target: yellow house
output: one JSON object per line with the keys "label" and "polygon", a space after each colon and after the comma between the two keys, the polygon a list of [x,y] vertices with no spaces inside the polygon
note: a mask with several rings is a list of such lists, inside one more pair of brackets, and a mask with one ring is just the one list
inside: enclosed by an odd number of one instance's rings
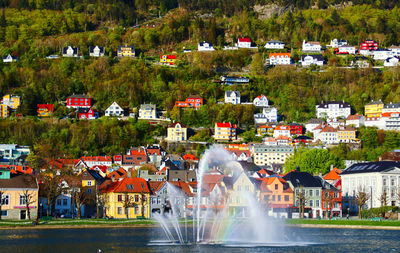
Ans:
{"label": "yellow house", "polygon": [[274,128],[270,126],[264,125],[263,125],[257,128],[257,135],[260,136],[271,135],[272,137],[274,130]]}
{"label": "yellow house", "polygon": [[[24,174],[10,177],[9,171],[2,169],[0,172],[0,187],[2,194],[1,219],[22,220],[28,219],[30,214],[30,219],[36,219],[38,212],[38,196],[39,188],[36,179],[32,176],[28,174]],[[29,215],[26,207],[28,202],[29,209]]]}
{"label": "yellow house", "polygon": [[8,106],[4,104],[0,104],[0,117],[5,118],[9,117],[9,108]]}
{"label": "yellow house", "polygon": [[381,117],[382,111],[382,110],[384,107],[384,103],[380,100],[378,101],[371,101],[369,104],[365,105],[365,115],[367,118],[374,117]]}
{"label": "yellow house", "polygon": [[1,102],[3,105],[7,105],[10,108],[14,110],[18,108],[20,106],[21,102],[21,100],[19,96],[11,95],[12,94],[8,94],[4,96]]}
{"label": "yellow house", "polygon": [[136,218],[140,217],[149,218],[150,216],[149,200],[150,196],[150,192],[147,181],[141,178],[132,178],[128,177],[118,181],[113,182],[102,189],[102,195],[105,202],[104,207],[106,216],[116,218]]}
{"label": "yellow house", "polygon": [[187,139],[187,128],[182,124],[178,122],[177,122],[170,125],[169,124],[167,136],[166,140],[169,141],[186,141]]}
{"label": "yellow house", "polygon": [[170,65],[174,65],[176,60],[176,55],[161,55],[160,58],[160,63],[162,63]]}
{"label": "yellow house", "polygon": [[39,118],[40,117],[47,117],[51,116],[52,112],[53,114],[54,108],[53,104],[38,104],[37,107],[38,105],[38,110],[37,110]]}
{"label": "yellow house", "polygon": [[356,130],[353,128],[348,126],[346,127],[339,127],[337,132],[338,138],[338,142],[350,143],[356,141]]}
{"label": "yellow house", "polygon": [[120,46],[119,48],[118,46],[117,55],[119,57],[135,57],[135,47],[133,46]]}
{"label": "yellow house", "polygon": [[236,125],[229,123],[231,122],[225,123],[226,122],[222,123],[215,123],[215,130],[214,139],[218,141],[227,141],[236,140]]}

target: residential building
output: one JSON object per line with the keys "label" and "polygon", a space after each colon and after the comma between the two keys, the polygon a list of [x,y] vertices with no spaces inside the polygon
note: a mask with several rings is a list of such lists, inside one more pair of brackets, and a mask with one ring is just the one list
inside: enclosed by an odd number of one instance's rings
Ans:
{"label": "residential building", "polygon": [[360,44],[360,49],[359,47],[360,53],[361,55],[361,51],[373,51],[378,50],[378,43],[373,40],[366,40]]}
{"label": "residential building", "polygon": [[327,124],[335,128],[337,128],[341,126],[345,127],[345,120],[343,119],[332,118],[328,118],[327,120]]}
{"label": "residential building", "polygon": [[135,47],[133,46],[119,46],[117,52],[117,56],[120,57],[131,57],[131,58],[135,57]]}
{"label": "residential building", "polygon": [[203,98],[197,95],[192,95],[188,97],[187,97],[185,101],[177,101],[175,102],[175,106],[180,107],[185,107],[183,108],[189,107],[197,109],[201,107],[203,104]]}
{"label": "residential building", "polygon": [[276,146],[278,145],[278,141],[275,138],[271,137],[264,137],[263,140],[264,144],[268,146]]}
{"label": "residential building", "polygon": [[128,154],[122,156],[122,161],[121,166],[126,169],[131,168],[138,168],[143,166],[148,162],[148,158],[145,150],[144,149],[141,149],[137,150],[129,150]]}
{"label": "residential building", "polygon": [[384,63],[384,67],[396,67],[400,65],[399,61],[400,61],[398,57],[389,57],[385,59]]}
{"label": "residential building", "polygon": [[[299,208],[301,204],[299,198],[301,192],[305,199],[305,203],[304,207],[308,212],[305,213],[305,216],[310,218],[315,217],[320,217],[322,214],[322,201],[321,196],[323,187],[322,186],[321,181],[316,178],[312,175],[306,172],[302,172],[298,169],[299,170],[289,172],[282,178],[287,181],[294,192],[294,206]],[[293,214],[293,218],[295,218],[295,214]]]}
{"label": "residential building", "polygon": [[167,136],[166,140],[169,141],[173,142],[175,141],[179,142],[180,141],[186,141],[187,139],[187,130],[186,126],[180,123],[180,122],[176,122],[168,126],[167,135]]}
{"label": "residential building", "polygon": [[390,102],[389,104],[385,104],[383,108],[382,109],[382,113],[390,113],[395,112],[400,113],[400,103],[394,103]]}
{"label": "residential building", "polygon": [[398,112],[393,112],[391,113],[382,113],[382,119],[385,123],[384,131],[385,130],[392,130],[399,131],[400,129],[400,113]]}
{"label": "residential building", "polygon": [[382,109],[384,108],[384,103],[380,100],[376,101],[372,100],[371,102],[366,105],[365,106],[365,115],[367,118],[374,117],[380,117],[382,113]]}
{"label": "residential building", "polygon": [[160,63],[162,63],[168,65],[175,65],[176,59],[176,55],[161,55],[160,58]]}
{"label": "residential building", "polygon": [[381,60],[385,61],[388,58],[393,56],[393,55],[392,51],[384,49],[377,49],[379,50],[372,51],[373,59],[376,60]]}
{"label": "residential building", "polygon": [[139,113],[139,119],[147,119],[145,120],[152,119],[157,119],[158,117],[158,115],[156,105],[152,104],[143,104],[140,106]]}
{"label": "residential building", "polygon": [[338,143],[351,143],[358,142],[358,140],[356,138],[356,130],[352,127],[348,126],[346,127],[338,127],[337,130],[337,139]]}
{"label": "residential building", "polygon": [[293,135],[302,135],[303,133],[303,126],[301,124],[295,123],[290,123],[289,126],[290,130],[290,134]]}
{"label": "residential building", "polygon": [[251,48],[251,39],[249,38],[238,38],[238,40],[236,44],[236,47],[241,48]]}
{"label": "residential building", "polygon": [[330,218],[335,217],[342,217],[342,194],[341,190],[326,181],[321,177],[319,176],[315,176],[315,178],[321,182],[322,188],[321,199],[322,217],[326,217]]}
{"label": "residential building", "polygon": [[38,117],[47,117],[51,116],[54,110],[54,108],[53,104],[38,104],[37,107],[38,107],[37,114],[38,112]]}
{"label": "residential building", "polygon": [[264,48],[269,49],[284,49],[285,45],[283,42],[276,40],[271,40],[267,42],[266,43],[264,47]]}
{"label": "residential building", "polygon": [[363,115],[355,114],[357,115],[350,115],[347,117],[345,125],[348,126],[352,126],[358,128],[364,125],[365,119]]}
{"label": "residential building", "polygon": [[319,139],[323,144],[336,144],[339,142],[338,139],[338,133],[337,129],[333,128],[333,127],[328,125],[321,129],[321,130],[318,134],[314,135],[314,139],[317,140]]}
{"label": "residential building", "polygon": [[342,171],[336,168],[332,165],[331,166],[330,170],[323,178],[324,180],[330,184],[334,186],[340,190],[341,190],[341,180],[340,173],[342,173]]}
{"label": "residential building", "polygon": [[253,158],[254,163],[259,166],[263,166],[267,165],[271,166],[274,164],[284,164],[287,158],[294,153],[294,149],[292,146],[284,145],[276,145],[254,144],[252,148],[252,152]]}
{"label": "residential building", "polygon": [[105,202],[104,206],[105,210],[105,217],[122,218],[137,218],[139,217],[150,218],[150,206],[149,202],[150,198],[150,190],[148,184],[144,179],[140,178],[136,178],[126,177],[119,181],[115,181],[109,184],[102,189],[102,195],[104,196]]}
{"label": "residential building", "polygon": [[278,110],[274,107],[264,107],[262,111],[262,113],[258,113],[254,114],[254,120],[256,124],[264,124],[268,122],[277,122],[278,120]]}
{"label": "residential building", "polygon": [[358,207],[354,204],[354,200],[358,192],[362,191],[368,194],[369,198],[364,208],[377,208],[382,206],[381,197],[385,192],[387,196],[387,204],[393,206],[398,206],[399,202],[397,195],[400,183],[400,163],[391,161],[380,161],[376,162],[357,163],[352,165],[346,169],[340,174],[342,181],[343,208],[345,211],[348,207],[350,212],[356,212]]}
{"label": "residential building", "polygon": [[289,184],[281,177],[274,175],[259,179],[261,180],[260,189],[260,201],[265,207],[267,211],[268,215],[278,217],[276,218],[284,217],[288,218],[289,208],[293,207],[294,201],[293,202],[294,193]]}
{"label": "residential building", "polygon": [[67,108],[91,108],[93,102],[92,98],[89,97],[84,94],[75,94],[73,95],[68,97],[67,100]]}
{"label": "residential building", "polygon": [[28,202],[29,207],[30,219],[36,219],[38,212],[38,193],[39,189],[38,184],[35,177],[34,177],[29,174],[11,175],[9,169],[4,168],[0,168],[0,189],[2,190],[1,201],[1,219],[14,220],[23,220],[28,219],[28,211],[26,207]]}
{"label": "residential building", "polygon": [[279,125],[281,126],[277,126],[274,130],[274,132],[273,137],[276,138],[280,136],[284,136],[291,137],[291,131],[290,126],[286,125]]}
{"label": "residential building", "polygon": [[262,107],[267,107],[269,106],[269,102],[267,97],[264,95],[259,95],[261,96],[257,96],[253,101],[254,106],[264,108]]}
{"label": "residential building", "polygon": [[218,141],[229,141],[236,140],[236,128],[237,128],[235,124],[231,124],[230,122],[224,123],[226,122],[221,123],[217,123],[219,122],[215,123],[215,130],[214,139]]}
{"label": "residential building", "polygon": [[[108,156],[83,156],[82,158],[81,156],[80,162],[85,164],[84,168],[91,168],[95,166],[104,166],[111,167],[112,165],[112,157]],[[75,166],[79,166],[79,162],[78,164]]]}
{"label": "residential building", "polygon": [[278,145],[291,145],[292,143],[292,139],[290,137],[282,135],[278,136],[275,140],[277,141]]}
{"label": "residential building", "polygon": [[303,40],[302,49],[303,52],[320,52],[321,50],[321,46],[320,42],[311,41],[307,41]]}
{"label": "residential building", "polygon": [[224,102],[226,103],[230,103],[236,105],[240,104],[241,103],[241,99],[240,92],[238,91],[225,91],[225,98]]}
{"label": "residential building", "polygon": [[366,117],[364,123],[365,127],[377,127],[379,129],[385,129],[386,122],[384,121],[388,118],[384,117]]}
{"label": "residential building", "polygon": [[20,96],[12,95],[13,94],[8,94],[4,96],[3,97],[1,101],[1,105],[2,104],[8,107],[13,110],[19,109],[18,108],[21,104],[21,100]]}
{"label": "residential building", "polygon": [[119,117],[124,116],[124,109],[118,104],[114,101],[105,111],[105,116],[112,116]]}
{"label": "residential building", "polygon": [[213,44],[203,41],[205,42],[202,42],[198,43],[198,51],[213,51],[215,50],[212,45]]}
{"label": "residential building", "polygon": [[306,132],[311,132],[319,125],[323,123],[325,123],[325,121],[323,119],[319,118],[314,118],[312,119],[311,119],[305,124]]}
{"label": "residential building", "polygon": [[338,47],[347,45],[348,41],[347,43],[347,40],[336,39],[336,38],[332,40],[331,41],[329,45],[326,45],[333,48],[338,48]]}
{"label": "residential building", "polygon": [[301,57],[301,61],[300,61],[302,66],[309,66],[313,65],[322,66],[324,65],[324,60],[322,55],[320,54],[316,55],[302,55]]}
{"label": "residential building", "polygon": [[2,104],[0,104],[0,116],[1,118],[5,118],[9,117],[11,112],[10,108],[6,105]]}
{"label": "residential building", "polygon": [[272,136],[274,131],[274,128],[271,126],[266,125],[262,125],[262,126],[257,127],[257,136],[263,136],[268,135]]}
{"label": "residential building", "polygon": [[393,52],[391,53],[395,56],[400,56],[400,46],[391,45],[393,46],[389,47],[389,50]]}
{"label": "residential building", "polygon": [[20,157],[21,156],[25,156],[29,155],[30,151],[29,147],[27,146],[20,146],[16,144],[0,144],[0,159],[2,160],[9,161],[13,161]]}
{"label": "residential building", "polygon": [[95,47],[90,46],[89,49],[89,55],[92,57],[101,57],[105,55],[105,47],[100,47],[96,45]]}
{"label": "residential building", "polygon": [[15,62],[19,59],[15,56],[11,56],[13,55],[9,54],[3,58],[3,62],[6,63]]}
{"label": "residential building", "polygon": [[370,67],[371,64],[370,61],[367,57],[361,56],[356,56],[352,61],[350,65],[351,67],[356,68],[366,68]]}
{"label": "residential building", "polygon": [[250,150],[242,150],[231,148],[226,148],[226,149],[232,156],[232,160],[237,161],[252,161],[251,154]]}
{"label": "residential building", "polygon": [[312,141],[313,143],[313,138],[312,138],[308,136],[300,135],[302,136],[298,136],[293,139],[293,143],[298,145],[299,144],[304,144],[306,145],[311,143]]}
{"label": "residential building", "polygon": [[79,119],[83,119],[92,120],[99,118],[97,117],[99,116],[97,111],[92,108],[78,108],[78,115]]}
{"label": "residential building", "polygon": [[356,54],[356,50],[355,46],[345,45],[338,47],[336,52],[336,50],[335,49],[335,53],[339,55],[342,54],[350,54],[354,55]]}
{"label": "residential building", "polygon": [[65,57],[79,57],[78,53],[79,49],[77,47],[73,47],[69,46],[68,47],[64,47],[62,51],[62,56]]}
{"label": "residential building", "polygon": [[[145,149],[146,154],[148,158],[150,164],[148,166],[153,165],[157,167],[159,167],[161,164],[166,154],[166,153],[159,144],[153,144],[155,145],[147,146]],[[154,169],[156,169],[155,167]]]}
{"label": "residential building", "polygon": [[349,103],[338,101],[329,101],[325,102],[323,101],[318,105],[316,106],[317,116],[317,118],[347,118],[350,114],[351,116],[351,107]]}
{"label": "residential building", "polygon": [[271,53],[269,54],[268,63],[271,65],[290,65],[291,63],[291,54],[289,53]]}

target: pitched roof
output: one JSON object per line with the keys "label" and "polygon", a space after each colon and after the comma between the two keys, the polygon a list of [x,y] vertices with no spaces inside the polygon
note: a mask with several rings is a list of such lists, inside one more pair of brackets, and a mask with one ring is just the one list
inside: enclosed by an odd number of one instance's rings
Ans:
{"label": "pitched roof", "polygon": [[352,174],[361,173],[382,172],[391,170],[395,168],[400,168],[400,162],[390,161],[381,161],[377,162],[359,163],[357,163],[352,165],[346,169],[341,173],[341,175]]}
{"label": "pitched roof", "polygon": [[100,49],[100,53],[103,54],[104,54],[105,50],[105,47],[96,46],[92,47],[94,46],[90,46],[89,49],[89,53],[94,53],[94,50],[96,47]]}
{"label": "pitched roof", "polygon": [[171,127],[169,128],[174,127],[178,124],[180,124],[182,128],[186,128],[187,127],[183,124],[179,122],[175,122],[171,124],[167,127]]}
{"label": "pitched roof", "polygon": [[114,182],[109,185],[104,189],[103,188],[103,192],[126,193],[150,193],[150,190],[147,183],[143,178],[138,178],[136,177],[130,178],[127,177],[119,181]]}
{"label": "pitched roof", "polygon": [[308,57],[312,57],[312,58],[317,60],[319,61],[323,61],[323,56],[320,54],[316,55],[301,55],[301,59],[303,62],[305,58]]}
{"label": "pitched roof", "polygon": [[240,96],[240,92],[238,91],[225,91],[225,95],[227,96],[231,96],[232,93],[236,95],[238,98]]}
{"label": "pitched roof", "polygon": [[291,141],[292,139],[290,137],[282,135],[281,135],[276,138],[277,142],[279,140],[284,140]]}
{"label": "pitched roof", "polygon": [[322,129],[320,132],[320,133],[327,132],[337,132],[337,129],[334,128],[330,126],[327,126],[323,128]]}
{"label": "pitched roof", "polygon": [[282,178],[286,180],[286,181],[290,181],[294,187],[301,187],[299,186],[306,187],[322,187],[322,186],[321,182],[314,178],[310,173],[298,171],[291,171]]}
{"label": "pitched roof", "polygon": [[270,53],[269,56],[269,58],[274,57],[286,57],[290,58],[291,57],[291,53]]}
{"label": "pitched roof", "polygon": [[371,102],[366,105],[374,105],[385,104],[380,100],[376,101],[372,100]]}
{"label": "pitched roof", "polygon": [[306,124],[319,124],[324,123],[324,120],[320,118],[313,118],[309,120],[308,120]]}
{"label": "pitched roof", "polygon": [[238,41],[241,42],[251,42],[251,39],[249,38],[238,38]]}
{"label": "pitched roof", "polygon": [[37,107],[38,105],[38,109],[47,109],[48,111],[53,112],[54,110],[54,105],[52,104],[38,104]]}
{"label": "pitched roof", "polygon": [[32,175],[26,174],[22,174],[13,176],[9,179],[0,179],[0,188],[12,188],[16,189],[25,188],[38,188],[38,185],[36,179]]}
{"label": "pitched roof", "polygon": [[85,156],[81,157],[82,160],[86,162],[93,161],[103,162],[104,161],[111,162],[112,160],[111,156]]}
{"label": "pitched roof", "polygon": [[74,94],[68,97],[69,98],[91,98],[87,96],[88,95],[82,94]]}
{"label": "pitched roof", "polygon": [[340,108],[349,108],[351,107],[349,103],[341,101],[326,101],[321,102],[318,106],[317,104],[317,108],[329,108],[327,107],[331,104],[338,104]]}
{"label": "pitched roof", "polygon": [[336,168],[333,168],[332,170],[323,177],[323,179],[328,180],[336,180],[340,179],[340,175],[339,175],[341,172],[342,171]]}
{"label": "pitched roof", "polygon": [[355,115],[349,115],[346,120],[348,121],[351,120],[358,120],[362,117],[364,116],[362,115],[357,114]]}
{"label": "pitched roof", "polygon": [[184,160],[199,160],[197,157],[191,154],[187,154],[182,157]]}

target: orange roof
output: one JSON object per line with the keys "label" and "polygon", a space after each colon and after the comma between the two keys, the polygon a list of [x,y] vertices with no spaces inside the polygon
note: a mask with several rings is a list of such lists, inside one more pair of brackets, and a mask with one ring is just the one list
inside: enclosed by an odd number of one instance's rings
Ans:
{"label": "orange roof", "polygon": [[321,131],[321,133],[324,132],[336,132],[338,131],[334,128],[330,126],[328,126],[324,127]]}
{"label": "orange roof", "polygon": [[182,191],[183,192],[188,196],[193,196],[195,195],[191,190],[188,183],[183,181],[169,181],[171,182],[167,182],[175,186],[180,188]]}
{"label": "orange roof", "polygon": [[122,168],[117,169],[119,170],[114,171],[107,175],[108,178],[112,178],[115,177],[115,179],[118,179],[125,176],[127,173],[127,171],[121,167]]}
{"label": "orange roof", "polygon": [[112,158],[108,156],[85,156],[81,158],[83,161],[112,161]]}
{"label": "orange roof", "polygon": [[10,169],[10,173],[15,174],[21,173],[26,174],[32,174],[33,170],[33,169],[28,166],[12,165],[0,165],[0,168],[8,168]]}
{"label": "orange roof", "polygon": [[290,58],[291,56],[291,54],[289,53],[270,53],[269,56],[269,58],[274,57],[285,57],[285,56]]}
{"label": "orange roof", "polygon": [[349,115],[346,120],[357,120],[361,118],[363,116],[358,114],[357,114],[355,115]]}
{"label": "orange roof", "polygon": [[272,137],[267,137],[269,138],[266,138],[264,142],[276,142],[276,139]]}
{"label": "orange roof", "polygon": [[182,157],[184,160],[199,160],[197,157],[191,154],[187,154]]}
{"label": "orange roof", "polygon": [[264,125],[261,126],[257,128],[272,128],[272,126]]}
{"label": "orange roof", "polygon": [[107,186],[103,191],[105,192],[126,193],[150,193],[150,190],[148,186],[147,181],[142,178],[132,177],[134,178],[125,178],[119,181],[114,182]]}
{"label": "orange roof", "polygon": [[282,125],[278,126],[274,129],[277,130],[286,130],[290,131],[290,127],[285,125]]}
{"label": "orange roof", "polygon": [[281,135],[275,139],[278,140],[284,140],[291,141],[292,139],[290,137],[282,135]]}
{"label": "orange roof", "polygon": [[235,124],[231,124],[230,122],[225,123],[226,122],[222,123],[216,123],[217,127],[230,128],[236,128],[236,125]]}
{"label": "orange roof", "polygon": [[163,185],[166,182],[164,181],[149,181],[148,184],[149,182],[150,190],[153,192],[158,191]]}
{"label": "orange roof", "polygon": [[324,179],[327,180],[337,180],[341,178],[339,174],[341,173],[341,170],[337,169],[338,168],[333,168],[328,174],[324,176]]}

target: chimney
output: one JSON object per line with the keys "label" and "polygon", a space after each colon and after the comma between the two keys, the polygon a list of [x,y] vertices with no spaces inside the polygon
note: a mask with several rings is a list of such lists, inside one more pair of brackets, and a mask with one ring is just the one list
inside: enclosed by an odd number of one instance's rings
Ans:
{"label": "chimney", "polygon": [[331,164],[330,166],[330,170],[331,172],[334,168],[333,164]]}
{"label": "chimney", "polygon": [[131,173],[132,168],[131,168],[129,169],[128,169],[127,173],[127,177],[130,178],[132,177],[132,171]]}
{"label": "chimney", "polygon": [[113,174],[111,179],[113,183],[114,181],[115,183],[115,174]]}

